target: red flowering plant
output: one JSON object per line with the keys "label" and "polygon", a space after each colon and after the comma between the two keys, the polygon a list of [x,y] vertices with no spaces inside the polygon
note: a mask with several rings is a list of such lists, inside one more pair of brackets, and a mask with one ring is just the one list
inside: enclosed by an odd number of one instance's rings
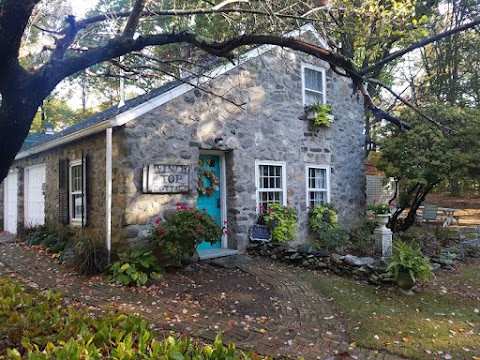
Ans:
{"label": "red flowering plant", "polygon": [[149,235],[149,240],[153,248],[154,253],[161,261],[165,265],[178,265],[192,257],[197,247],[200,243],[205,241],[212,244],[219,241],[226,228],[222,228],[213,217],[208,214],[205,209],[200,210],[189,207],[177,202],[175,213],[165,221],[156,220],[155,225]]}

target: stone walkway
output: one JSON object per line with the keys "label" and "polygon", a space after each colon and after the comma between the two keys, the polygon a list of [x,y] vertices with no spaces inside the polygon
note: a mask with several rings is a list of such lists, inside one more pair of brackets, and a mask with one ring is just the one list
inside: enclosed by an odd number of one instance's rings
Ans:
{"label": "stone walkway", "polygon": [[298,278],[293,272],[281,267],[272,267],[262,260],[256,261],[252,265],[244,266],[243,270],[257,277],[274,288],[282,297],[279,302],[282,306],[280,318],[263,327],[245,327],[240,318],[235,321],[225,315],[212,310],[208,312],[199,312],[199,308],[186,308],[186,304],[167,299],[160,304],[147,296],[136,293],[126,288],[103,283],[100,278],[88,278],[77,276],[65,267],[50,260],[44,255],[39,255],[26,245],[8,242],[9,238],[0,234],[0,273],[14,273],[29,285],[38,289],[58,289],[71,301],[80,301],[88,305],[103,308],[111,308],[129,313],[137,313],[145,317],[159,328],[188,334],[205,342],[213,341],[217,333],[221,331],[224,342],[235,342],[239,349],[246,350],[253,348],[257,353],[278,358],[289,357],[293,359],[351,359],[394,360],[402,358],[390,354],[350,346],[342,331],[342,320],[335,316],[329,304],[320,293]]}

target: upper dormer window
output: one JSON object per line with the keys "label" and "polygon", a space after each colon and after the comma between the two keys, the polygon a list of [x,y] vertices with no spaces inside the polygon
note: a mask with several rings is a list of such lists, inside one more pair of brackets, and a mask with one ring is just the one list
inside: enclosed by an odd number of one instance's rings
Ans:
{"label": "upper dormer window", "polygon": [[322,104],[326,103],[326,96],[325,92],[326,87],[325,76],[325,69],[306,64],[302,64],[302,73],[303,95],[303,102],[304,106],[307,106],[315,104]]}

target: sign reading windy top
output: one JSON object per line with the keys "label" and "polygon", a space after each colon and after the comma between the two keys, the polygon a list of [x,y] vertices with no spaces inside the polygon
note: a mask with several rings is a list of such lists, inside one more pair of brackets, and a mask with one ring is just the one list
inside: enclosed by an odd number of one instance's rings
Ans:
{"label": "sign reading windy top", "polygon": [[190,166],[186,165],[155,164],[154,164],[145,165],[143,169],[143,193],[185,193],[190,192]]}

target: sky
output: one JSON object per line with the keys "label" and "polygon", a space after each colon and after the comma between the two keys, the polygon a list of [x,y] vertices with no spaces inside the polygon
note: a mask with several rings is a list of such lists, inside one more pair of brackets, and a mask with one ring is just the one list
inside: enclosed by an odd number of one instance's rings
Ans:
{"label": "sky", "polygon": [[68,0],[71,4],[74,14],[78,17],[82,17],[85,15],[86,11],[90,10],[98,1],[99,0]]}

